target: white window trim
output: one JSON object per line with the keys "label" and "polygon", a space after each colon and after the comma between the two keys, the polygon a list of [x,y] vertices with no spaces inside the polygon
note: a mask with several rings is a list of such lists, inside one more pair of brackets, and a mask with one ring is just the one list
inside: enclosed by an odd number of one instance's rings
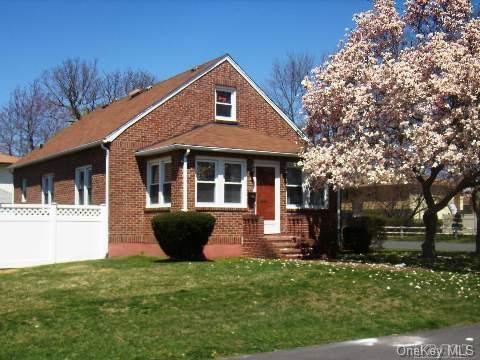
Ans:
{"label": "white window trim", "polygon": [[[173,184],[173,180],[169,182],[165,182],[165,176],[164,165],[168,163],[172,164],[171,156],[162,158],[153,159],[147,162],[146,183],[146,208],[152,208],[150,209],[159,208],[171,208],[171,202],[167,203],[164,202],[163,193],[163,185],[167,183]],[[159,192],[158,196],[159,204],[152,204],[150,196],[151,176],[151,169],[153,165],[158,165],[159,171]],[[172,170],[173,173],[173,167]]]}
{"label": "white window trim", "polygon": [[[92,171],[92,166],[90,165],[85,165],[87,166],[77,167],[75,170],[75,205],[79,205],[80,201],[80,195],[78,186],[79,182],[80,172],[84,171],[85,175],[87,171],[88,170]],[[83,206],[87,206],[92,204],[87,204],[88,202],[88,195],[86,189],[86,185],[85,176],[84,178],[84,189],[83,195],[84,199],[83,200]],[[92,189],[92,184],[90,184],[90,189]],[[93,173],[92,175],[92,181],[93,179]]]}
{"label": "white window trim", "polygon": [[[237,122],[236,111],[236,89],[230,87],[216,86],[214,92],[215,121],[216,120],[220,121]],[[232,116],[228,117],[217,115],[217,104],[225,105],[227,104],[221,103],[217,103],[217,91],[223,91],[231,93],[231,105],[232,107],[231,112]]]}
{"label": "white window trim", "polygon": [[[304,175],[302,170],[302,195],[303,203],[302,205],[292,204],[288,204],[288,192],[286,191],[285,197],[286,205],[286,209],[314,209],[318,210],[323,209],[328,209],[329,205],[328,186],[325,186],[324,193],[324,206],[315,206],[309,204],[310,197],[310,193],[308,184],[305,179]],[[297,164],[291,163],[287,163],[287,168],[291,167],[298,168]],[[286,188],[291,187],[298,187],[295,185],[287,185],[287,178],[285,175],[285,184]]]}
{"label": "white window trim", "polygon": [[[201,157],[196,157],[195,162],[195,207],[220,208],[247,208],[247,174],[246,167],[247,163],[245,159],[232,158],[212,157],[203,156]],[[215,162],[215,181],[214,179],[215,187],[214,202],[197,202],[197,183],[213,183],[209,181],[198,181],[197,176],[197,166],[198,162]],[[240,164],[241,166],[241,203],[224,203],[224,186],[226,182],[224,177],[225,167],[225,163]]]}
{"label": "white window trim", "polygon": [[[26,178],[22,178],[21,189],[21,201],[22,203],[26,203],[27,201],[27,191],[28,187],[27,180]],[[42,199],[43,197],[43,192],[42,194]]]}
{"label": "white window trim", "polygon": [[[53,200],[53,193],[52,195],[54,185],[53,184],[54,175],[53,173],[49,173],[42,176],[42,184],[41,188],[42,192],[41,200],[43,205],[48,205],[52,204]],[[48,200],[47,198],[47,203],[45,203],[44,192],[45,194],[45,189],[46,185],[48,185],[47,194]]]}

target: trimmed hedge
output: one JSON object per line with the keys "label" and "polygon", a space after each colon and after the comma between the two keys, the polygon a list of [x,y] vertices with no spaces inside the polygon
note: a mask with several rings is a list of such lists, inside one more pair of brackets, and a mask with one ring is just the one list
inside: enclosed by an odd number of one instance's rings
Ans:
{"label": "trimmed hedge", "polygon": [[369,252],[372,241],[379,242],[381,243],[385,238],[385,222],[382,218],[374,217],[359,217],[350,219],[348,225],[343,228],[343,246],[344,250],[350,250],[358,254],[365,254]]}
{"label": "trimmed hedge", "polygon": [[205,259],[203,249],[213,231],[215,224],[215,219],[211,214],[194,212],[171,212],[173,213],[162,214],[154,217],[151,222],[155,236],[161,248],[170,258],[178,260],[200,260]]}

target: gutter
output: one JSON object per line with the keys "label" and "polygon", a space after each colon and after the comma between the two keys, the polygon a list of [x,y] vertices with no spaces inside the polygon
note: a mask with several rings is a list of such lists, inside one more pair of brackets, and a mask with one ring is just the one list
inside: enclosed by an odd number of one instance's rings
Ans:
{"label": "gutter", "polygon": [[172,144],[164,147],[155,149],[142,150],[135,152],[136,156],[147,156],[159,154],[175,150],[181,149],[185,149],[201,151],[214,152],[219,152],[240,154],[263,155],[275,156],[286,157],[299,157],[298,153],[268,151],[258,150],[245,149],[227,148],[208,146],[194,145],[176,144]]}
{"label": "gutter", "polygon": [[9,166],[9,169],[15,169],[41,162],[62,156],[68,154],[95,147],[96,146],[100,146],[104,143],[103,140],[99,140],[79,146],[59,152],[36,159],[22,163],[18,164],[19,163],[12,164],[14,165]]}

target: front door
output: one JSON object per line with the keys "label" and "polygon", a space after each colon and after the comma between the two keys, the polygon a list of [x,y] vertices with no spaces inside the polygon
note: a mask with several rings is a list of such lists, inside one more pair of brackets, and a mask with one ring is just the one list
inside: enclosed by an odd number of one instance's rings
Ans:
{"label": "front door", "polygon": [[278,170],[276,166],[267,166],[262,165],[260,166],[256,166],[256,214],[263,217],[265,232],[267,234],[280,232],[279,216],[278,211],[279,209],[277,196]]}

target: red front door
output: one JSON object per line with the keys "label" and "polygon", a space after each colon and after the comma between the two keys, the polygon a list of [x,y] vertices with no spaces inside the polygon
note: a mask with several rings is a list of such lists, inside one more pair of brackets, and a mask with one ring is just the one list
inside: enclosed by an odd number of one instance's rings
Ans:
{"label": "red front door", "polygon": [[262,216],[266,220],[275,220],[275,168],[271,167],[256,167],[256,209],[257,215]]}

